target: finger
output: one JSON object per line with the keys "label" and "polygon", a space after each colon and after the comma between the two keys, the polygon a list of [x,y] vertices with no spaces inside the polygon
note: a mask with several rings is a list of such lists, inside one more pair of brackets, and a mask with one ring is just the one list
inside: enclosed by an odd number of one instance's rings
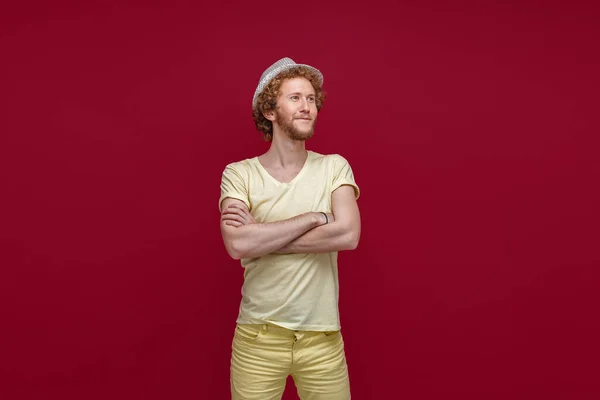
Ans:
{"label": "finger", "polygon": [[238,213],[230,211],[224,211],[221,215],[222,217],[225,216],[238,215]]}
{"label": "finger", "polygon": [[241,210],[232,210],[230,211],[225,211],[221,214],[224,215],[237,215],[241,217],[245,216]]}
{"label": "finger", "polygon": [[223,221],[232,221],[243,222],[244,219],[240,216],[236,214],[225,214],[227,215],[223,215],[221,219]]}
{"label": "finger", "polygon": [[241,209],[240,210],[240,214],[244,219],[244,220],[248,222],[248,223],[253,222],[253,218],[250,212],[245,208]]}
{"label": "finger", "polygon": [[243,212],[243,208],[236,207],[232,206],[231,206],[227,208],[222,212],[237,213]]}
{"label": "finger", "polygon": [[231,204],[227,207],[230,208],[232,208],[242,210],[248,210],[246,206],[242,204]]}
{"label": "finger", "polygon": [[245,210],[240,210],[240,216],[241,214],[244,218],[248,218],[251,217],[251,213],[250,215],[249,211]]}
{"label": "finger", "polygon": [[248,223],[255,223],[255,219],[253,217],[250,213],[247,213],[246,216],[246,221],[248,221]]}
{"label": "finger", "polygon": [[247,210],[242,210],[242,213],[245,218],[251,218],[251,215],[249,211]]}
{"label": "finger", "polygon": [[255,223],[254,219],[248,208],[243,204],[239,204],[235,203],[237,204],[230,204],[227,208],[223,213],[224,214],[230,214],[228,215],[234,214],[238,215],[242,218],[245,223]]}
{"label": "finger", "polygon": [[237,223],[241,223],[239,224],[245,225],[250,223],[246,218],[239,216],[237,216],[235,217],[226,219],[230,221],[234,221]]}
{"label": "finger", "polygon": [[224,224],[231,226],[238,227],[243,225],[242,223],[235,221],[226,221],[226,223]]}
{"label": "finger", "polygon": [[247,215],[249,214],[245,213],[242,209],[237,209],[233,210],[229,210],[223,213],[225,215],[237,215],[241,217],[242,218],[247,218]]}

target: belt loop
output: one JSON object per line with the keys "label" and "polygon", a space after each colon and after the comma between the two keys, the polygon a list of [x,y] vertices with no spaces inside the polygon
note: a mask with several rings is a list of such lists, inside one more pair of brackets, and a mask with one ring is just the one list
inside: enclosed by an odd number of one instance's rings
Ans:
{"label": "belt loop", "polygon": [[262,330],[265,334],[268,330],[268,326],[267,324],[263,324],[262,329]]}

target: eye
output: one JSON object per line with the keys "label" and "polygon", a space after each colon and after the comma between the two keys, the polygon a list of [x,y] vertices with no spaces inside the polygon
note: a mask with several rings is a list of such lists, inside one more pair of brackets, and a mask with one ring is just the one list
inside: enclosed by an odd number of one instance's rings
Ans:
{"label": "eye", "polygon": [[312,103],[315,102],[315,98],[314,97],[310,97],[309,96],[308,101]]}
{"label": "eye", "polygon": [[300,97],[295,95],[291,97],[292,101],[293,99],[294,101],[300,99],[298,98]]}

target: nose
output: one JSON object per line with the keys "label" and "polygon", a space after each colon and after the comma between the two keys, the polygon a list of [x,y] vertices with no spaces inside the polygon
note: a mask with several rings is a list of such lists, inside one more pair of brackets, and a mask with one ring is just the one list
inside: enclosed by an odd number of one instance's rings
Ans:
{"label": "nose", "polygon": [[301,101],[300,107],[300,111],[305,113],[309,113],[310,111],[310,107],[309,102],[307,98],[303,98]]}

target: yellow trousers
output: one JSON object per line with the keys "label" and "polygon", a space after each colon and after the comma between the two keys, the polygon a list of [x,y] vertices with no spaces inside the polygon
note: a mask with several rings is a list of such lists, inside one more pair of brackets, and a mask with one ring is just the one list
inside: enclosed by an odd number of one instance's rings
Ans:
{"label": "yellow trousers", "polygon": [[301,400],[350,400],[350,388],[343,339],[340,331],[330,332],[294,331],[268,324],[255,325],[237,324],[233,341],[230,377],[232,400],[280,400],[284,391],[287,377],[292,375]]}

